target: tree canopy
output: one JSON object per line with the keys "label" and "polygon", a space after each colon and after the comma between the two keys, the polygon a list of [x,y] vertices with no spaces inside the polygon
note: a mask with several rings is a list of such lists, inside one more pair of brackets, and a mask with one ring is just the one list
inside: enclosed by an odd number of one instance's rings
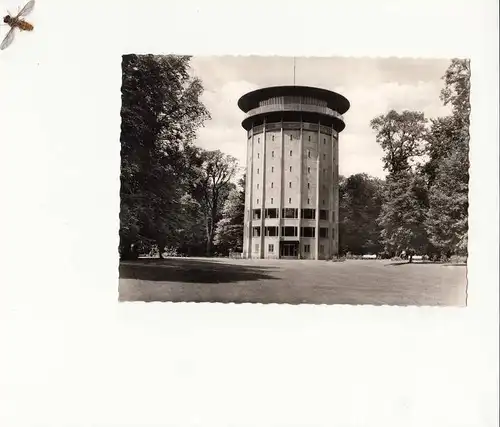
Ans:
{"label": "tree canopy", "polygon": [[430,119],[430,125],[421,112],[404,111],[400,113],[393,111],[377,117],[371,121],[371,125],[376,134],[376,140],[381,146],[384,152],[383,161],[388,174],[384,189],[382,206],[378,222],[382,228],[381,235],[385,250],[394,253],[401,250],[411,248],[418,251],[439,252],[443,254],[466,253],[468,220],[468,169],[470,94],[470,64],[468,60],[453,59],[443,76],[444,84],[440,97],[443,103],[451,106],[452,115]]}
{"label": "tree canopy", "polygon": [[445,105],[452,105],[452,115],[436,120],[432,125],[427,150],[430,159],[423,172],[427,173],[429,193],[429,208],[425,224],[432,244],[442,252],[450,253],[467,254],[468,228],[468,214],[469,164],[470,84],[470,60],[453,59],[443,78],[445,85],[441,93],[441,99]]}
{"label": "tree canopy", "polygon": [[157,244],[160,249],[170,242],[178,242],[178,231],[183,228],[182,202],[189,186],[189,180],[192,176],[186,149],[196,135],[196,131],[210,115],[199,99],[204,88],[198,79],[190,77],[188,70],[190,57],[184,56],[124,55],[122,63],[122,82],[121,173],[120,252],[123,258],[130,256],[131,246]]}
{"label": "tree canopy", "polygon": [[350,252],[354,254],[364,254],[368,253],[375,254],[380,252],[382,248],[380,235],[381,229],[377,222],[382,206],[382,193],[384,184],[382,180],[371,177],[365,174],[356,174],[346,178],[340,179],[339,188],[339,249],[341,253]]}

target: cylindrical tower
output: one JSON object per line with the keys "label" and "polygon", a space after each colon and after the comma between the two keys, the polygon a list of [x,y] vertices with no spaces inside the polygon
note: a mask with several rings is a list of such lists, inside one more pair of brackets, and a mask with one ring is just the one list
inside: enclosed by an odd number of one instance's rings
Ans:
{"label": "cylindrical tower", "polygon": [[328,259],[338,254],[339,187],[338,182],[338,135],[345,127],[342,115],[350,108],[349,101],[340,94],[320,88],[300,86],[278,86],[260,89],[246,94],[239,99],[237,106],[246,113],[242,125],[247,132],[247,158],[243,258],[279,258]]}

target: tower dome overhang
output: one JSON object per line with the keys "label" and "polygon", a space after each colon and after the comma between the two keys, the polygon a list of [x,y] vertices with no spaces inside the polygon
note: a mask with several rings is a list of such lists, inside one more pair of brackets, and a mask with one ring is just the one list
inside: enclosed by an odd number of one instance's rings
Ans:
{"label": "tower dome overhang", "polygon": [[333,127],[337,132],[341,132],[345,127],[343,115],[350,107],[350,103],[345,97],[335,92],[326,89],[304,86],[275,86],[258,89],[243,95],[238,102],[238,106],[246,114],[241,126],[248,131],[254,126],[267,122],[287,121],[321,123],[326,126]]}

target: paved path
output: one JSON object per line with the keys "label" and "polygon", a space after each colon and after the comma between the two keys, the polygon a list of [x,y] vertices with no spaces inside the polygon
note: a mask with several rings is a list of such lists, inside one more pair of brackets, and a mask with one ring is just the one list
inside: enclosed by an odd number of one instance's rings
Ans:
{"label": "paved path", "polygon": [[172,258],[164,260],[144,260],[120,263],[119,301],[227,302],[280,303],[298,304],[302,303],[319,304],[424,305],[438,306],[443,305],[464,306],[466,299],[466,267],[436,264],[405,264],[376,260],[356,260],[340,262],[289,260],[261,260],[182,258]]}

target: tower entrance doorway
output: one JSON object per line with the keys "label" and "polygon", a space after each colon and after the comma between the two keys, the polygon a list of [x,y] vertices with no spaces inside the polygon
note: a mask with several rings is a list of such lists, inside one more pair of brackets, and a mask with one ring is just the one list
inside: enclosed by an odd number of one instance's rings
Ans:
{"label": "tower entrance doorway", "polygon": [[297,241],[281,241],[280,244],[280,258],[289,259],[294,259],[298,258],[299,252],[299,242]]}

